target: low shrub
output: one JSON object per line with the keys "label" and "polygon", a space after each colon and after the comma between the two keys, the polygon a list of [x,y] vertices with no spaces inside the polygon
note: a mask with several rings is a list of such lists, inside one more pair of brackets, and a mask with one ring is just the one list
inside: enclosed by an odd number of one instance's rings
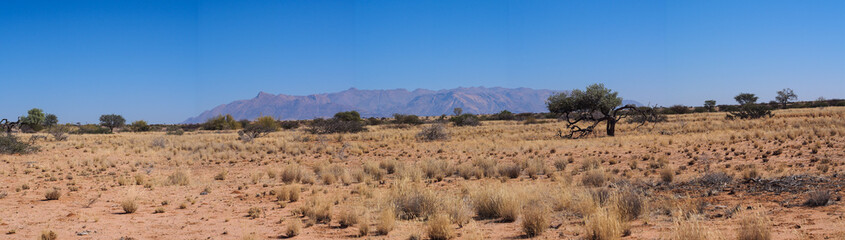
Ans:
{"label": "low shrub", "polygon": [[138,208],[138,204],[136,199],[134,198],[127,198],[120,203],[121,208],[123,209],[125,213],[130,214],[136,212]]}
{"label": "low shrub", "polygon": [[477,116],[472,114],[464,114],[456,116],[455,116],[450,119],[450,121],[454,123],[455,126],[477,126],[481,124]]}
{"label": "low shrub", "polygon": [[376,232],[380,235],[387,235],[391,231],[392,231],[395,226],[396,213],[393,208],[383,208],[379,213],[378,218],[376,224]]}
{"label": "low shrub", "polygon": [[423,128],[416,136],[417,139],[424,141],[449,140],[449,134],[443,124],[434,124]]}
{"label": "low shrub", "polygon": [[394,118],[393,123],[398,124],[418,125],[423,124],[423,122],[418,116],[414,115],[394,114],[393,117]]}
{"label": "low shrub", "polygon": [[610,240],[621,239],[624,229],[623,223],[615,213],[607,209],[599,209],[585,218],[585,233],[586,239],[597,240]]}
{"label": "low shrub", "polygon": [[311,122],[310,127],[307,131],[313,134],[321,134],[344,133],[352,133],[359,132],[367,130],[366,129],[361,121],[346,121],[338,119],[316,119]]}
{"label": "low shrub", "polygon": [[830,192],[826,191],[813,191],[808,194],[806,199],[803,206],[814,207],[826,206],[831,198],[831,196]]}
{"label": "low shrub", "polygon": [[451,225],[451,222],[448,215],[444,214],[437,214],[426,222],[427,229],[428,235],[431,240],[445,240],[450,239],[454,237],[454,229]]}
{"label": "low shrub", "polygon": [[539,236],[548,228],[550,220],[550,212],[547,206],[540,202],[535,202],[532,204],[528,204],[525,208],[522,213],[522,222],[521,224],[523,233],[530,237]]}
{"label": "low shrub", "polygon": [[297,219],[290,219],[286,221],[286,229],[285,231],[286,237],[290,238],[299,235],[301,231],[302,225],[301,221]]}
{"label": "low shrub", "polygon": [[53,188],[53,189],[46,192],[45,195],[45,199],[48,200],[58,200],[61,196],[62,195],[58,188]]}
{"label": "low shrub", "polygon": [[37,147],[25,142],[20,141],[17,137],[11,134],[0,134],[0,154],[26,154],[38,151]]}
{"label": "low shrub", "polygon": [[761,213],[754,213],[750,214],[746,214],[740,221],[740,225],[737,231],[737,240],[767,240],[771,239],[771,228],[769,220]]}

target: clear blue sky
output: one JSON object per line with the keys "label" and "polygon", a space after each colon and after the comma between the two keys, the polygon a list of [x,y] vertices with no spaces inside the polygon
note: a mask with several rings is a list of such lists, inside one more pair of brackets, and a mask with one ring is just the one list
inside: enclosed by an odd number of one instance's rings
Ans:
{"label": "clear blue sky", "polygon": [[58,115],[61,122],[94,122],[104,113],[123,114],[129,121],[141,119],[156,123],[176,123],[220,104],[254,97],[259,91],[300,95],[337,91],[355,87],[361,89],[419,88],[438,89],[475,86],[527,87],[560,90],[579,88],[600,81],[629,99],[665,106],[675,104],[699,105],[708,98],[727,103],[738,92],[755,92],[765,101],[771,100],[778,89],[791,87],[801,99],[845,98],[845,1],[385,1],[32,1],[2,0],[0,8],[0,118],[16,118],[34,106]]}

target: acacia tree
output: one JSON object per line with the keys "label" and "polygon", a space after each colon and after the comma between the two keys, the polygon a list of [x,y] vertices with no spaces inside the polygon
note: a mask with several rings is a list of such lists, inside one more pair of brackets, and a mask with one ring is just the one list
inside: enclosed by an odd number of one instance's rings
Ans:
{"label": "acacia tree", "polygon": [[706,100],[704,104],[705,110],[706,108],[708,112],[712,112],[715,111],[716,103],[716,101],[714,100]]}
{"label": "acacia tree", "polygon": [[789,88],[786,88],[782,90],[777,92],[776,101],[781,104],[781,108],[786,108],[786,106],[789,102],[797,99],[797,95],[793,92],[793,90]]}
{"label": "acacia tree", "polygon": [[728,119],[754,119],[764,117],[769,117],[773,116],[769,107],[762,105],[756,103],[758,98],[756,95],[749,93],[740,93],[734,98],[740,106],[736,110],[730,111],[726,117]]}
{"label": "acacia tree", "polygon": [[125,124],[125,119],[120,115],[112,114],[109,114],[105,115],[101,115],[99,119],[101,125],[106,127],[109,128],[110,132],[114,132],[113,131],[114,128],[123,127]]}
{"label": "acacia tree", "polygon": [[26,112],[29,114],[26,116],[20,116],[19,121],[20,125],[26,127],[21,129],[26,132],[32,131],[37,132],[43,129],[43,126],[46,120],[45,114],[42,109],[34,108]]}
{"label": "acacia tree", "polygon": [[[618,97],[618,93],[607,88],[602,84],[592,84],[584,90],[576,89],[569,92],[563,92],[550,96],[546,102],[547,107],[551,113],[555,114],[567,121],[567,126],[570,132],[565,136],[560,130],[558,135],[562,137],[571,138],[578,138],[588,135],[593,132],[594,128],[602,122],[606,122],[606,132],[608,136],[615,136],[615,131],[616,123],[629,115],[635,113],[643,114],[636,106],[631,104],[622,106],[622,98]],[[582,128],[578,123],[587,122],[587,126]]]}

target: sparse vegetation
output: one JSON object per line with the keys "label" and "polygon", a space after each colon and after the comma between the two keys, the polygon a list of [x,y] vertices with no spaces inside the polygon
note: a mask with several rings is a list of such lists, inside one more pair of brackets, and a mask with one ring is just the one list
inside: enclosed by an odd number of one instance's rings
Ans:
{"label": "sparse vegetation", "polygon": [[61,191],[57,188],[52,188],[54,189],[48,190],[45,194],[45,199],[48,200],[58,200],[61,196],[62,195]]}
{"label": "sparse vegetation", "polygon": [[26,154],[34,152],[38,150],[38,147],[32,145],[28,143],[19,141],[18,137],[14,135],[10,134],[0,134],[0,154]]}
{"label": "sparse vegetation", "polygon": [[416,135],[417,139],[423,140],[424,141],[428,141],[445,140],[449,139],[449,134],[446,129],[444,125],[440,124],[434,124],[430,126],[425,127]]}

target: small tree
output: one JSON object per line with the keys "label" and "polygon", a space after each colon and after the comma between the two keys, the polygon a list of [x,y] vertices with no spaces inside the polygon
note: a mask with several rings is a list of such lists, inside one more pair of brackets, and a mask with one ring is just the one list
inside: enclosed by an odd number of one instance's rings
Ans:
{"label": "small tree", "polygon": [[786,107],[789,102],[797,99],[797,95],[793,92],[793,90],[789,88],[786,88],[782,90],[777,92],[776,100],[781,106],[781,108],[786,108]]}
{"label": "small tree", "polygon": [[714,112],[716,107],[716,101],[714,100],[706,100],[704,103],[704,105],[705,109],[709,112]]}
{"label": "small tree", "polygon": [[463,109],[459,107],[455,108],[453,110],[454,115],[457,116],[461,115],[463,113]]}
{"label": "small tree", "polygon": [[361,121],[360,114],[356,111],[348,111],[344,112],[339,112],[334,115],[334,118],[343,121]]}
{"label": "small tree", "polygon": [[100,121],[100,125],[101,125],[108,128],[112,133],[114,129],[115,128],[123,127],[125,124],[125,119],[120,115],[112,114],[108,114],[106,115],[101,115],[99,119]]}
{"label": "small tree", "polygon": [[250,142],[254,139],[260,137],[269,133],[274,132],[279,130],[279,125],[277,121],[273,117],[269,116],[263,116],[256,119],[255,123],[250,124],[242,130],[238,131],[239,139],[245,142]]}
{"label": "small tree", "polygon": [[131,122],[130,128],[132,131],[139,132],[143,132],[150,131],[151,128],[146,121],[142,120],[139,120],[132,123]]}
{"label": "small tree", "polygon": [[726,117],[728,119],[754,119],[764,117],[771,117],[772,115],[771,111],[768,106],[757,104],[756,102],[758,98],[754,94],[748,93],[741,93],[734,98],[740,106],[730,111]]}
{"label": "small tree", "polygon": [[454,116],[449,120],[452,122],[457,126],[476,126],[480,125],[480,121],[476,115],[467,113],[468,114],[463,114],[455,116]]}
{"label": "small tree", "polygon": [[[550,96],[546,102],[547,107],[551,113],[555,114],[567,121],[567,126],[571,132],[565,135],[560,130],[558,135],[562,137],[571,138],[578,138],[591,134],[596,126],[602,122],[606,122],[606,132],[608,136],[614,136],[616,123],[627,116],[632,113],[639,112],[635,105],[630,104],[621,107],[622,98],[618,97],[618,93],[607,88],[602,84],[594,84],[589,86],[584,90],[576,89],[569,92],[560,93]],[[591,122],[587,127],[583,128],[577,124],[583,122]]]}
{"label": "small tree", "polygon": [[42,109],[34,108],[29,110],[27,116],[22,116],[18,119],[23,130],[36,132],[42,130],[44,125],[46,121],[46,117]]}
{"label": "small tree", "polygon": [[489,119],[494,120],[513,120],[515,119],[515,115],[511,112],[507,110],[504,110],[500,112],[492,115],[491,115]]}
{"label": "small tree", "polygon": [[394,123],[398,124],[419,125],[423,123],[423,122],[418,116],[414,115],[409,115],[399,114],[397,113],[393,115],[394,119]]}
{"label": "small tree", "polygon": [[215,117],[208,119],[203,125],[203,129],[208,130],[230,130],[237,129],[241,128],[241,124],[237,121],[229,114],[225,115],[219,115]]}
{"label": "small tree", "polygon": [[738,105],[755,104],[758,99],[758,98],[755,94],[747,93],[741,93],[734,97],[734,99],[740,104]]}
{"label": "small tree", "polygon": [[689,109],[687,106],[681,105],[673,105],[667,109],[667,113],[670,114],[684,114],[689,113]]}
{"label": "small tree", "polygon": [[45,119],[44,126],[48,128],[55,126],[58,124],[58,120],[56,115],[52,114],[47,114],[45,117]]}

